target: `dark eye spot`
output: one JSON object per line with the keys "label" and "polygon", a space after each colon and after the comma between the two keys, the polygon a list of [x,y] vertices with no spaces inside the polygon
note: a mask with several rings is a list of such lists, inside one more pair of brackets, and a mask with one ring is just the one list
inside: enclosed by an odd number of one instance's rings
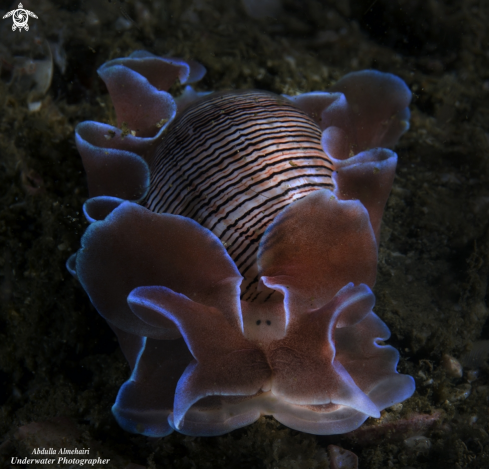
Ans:
{"label": "dark eye spot", "polygon": [[271,325],[271,321],[269,320],[267,320],[266,323],[267,325]]}
{"label": "dark eye spot", "polygon": [[257,320],[256,323],[256,325],[260,325],[261,324],[261,320]]}

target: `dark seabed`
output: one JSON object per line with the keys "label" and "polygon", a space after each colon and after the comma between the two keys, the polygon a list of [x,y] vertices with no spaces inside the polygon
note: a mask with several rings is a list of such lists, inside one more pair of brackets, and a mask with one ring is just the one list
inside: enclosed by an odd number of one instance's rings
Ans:
{"label": "dark seabed", "polygon": [[[111,459],[105,468],[328,468],[327,448],[331,443],[356,453],[361,468],[489,468],[489,341],[486,299],[489,246],[489,3],[481,0],[284,0],[282,11],[270,17],[251,19],[238,0],[88,0],[28,1],[23,5],[39,17],[29,19],[30,31],[13,31],[10,17],[0,22],[0,375],[0,467],[11,467],[11,457],[32,457],[33,448],[90,448],[90,456]],[[355,434],[320,438],[291,430],[264,416],[257,423],[221,437],[197,438],[176,434],[157,440],[124,432],[117,424],[110,411],[119,387],[130,373],[112,331],[94,309],[84,291],[65,269],[65,260],[77,250],[86,225],[81,208],[88,195],[83,167],[74,143],[74,125],[85,120],[114,122],[114,112],[104,84],[95,72],[106,60],[126,56],[138,48],[162,55],[197,59],[209,70],[196,89],[255,88],[290,94],[326,89],[347,72],[371,68],[393,73],[404,79],[413,93],[411,128],[396,147],[399,158],[397,174],[383,220],[379,260],[375,311],[392,330],[391,344],[401,352],[399,371],[415,377],[417,390],[412,398],[383,412],[380,420],[369,419]],[[17,2],[1,1],[0,16],[17,7]],[[79,467],[53,464],[41,467]]]}

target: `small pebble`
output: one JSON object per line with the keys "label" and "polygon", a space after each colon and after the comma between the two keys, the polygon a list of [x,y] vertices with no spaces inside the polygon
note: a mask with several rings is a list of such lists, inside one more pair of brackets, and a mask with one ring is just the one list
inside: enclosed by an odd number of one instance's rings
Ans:
{"label": "small pebble", "polygon": [[449,376],[453,378],[458,378],[462,377],[463,373],[463,368],[460,362],[455,358],[445,353],[442,358],[442,365],[446,371]]}
{"label": "small pebble", "polygon": [[32,102],[28,103],[28,108],[30,112],[36,112],[40,110],[42,105],[42,102],[40,101],[34,101],[36,102]]}
{"label": "small pebble", "polygon": [[358,469],[358,457],[352,452],[335,445],[329,445],[327,449],[330,460],[331,469]]}
{"label": "small pebble", "polygon": [[428,438],[424,436],[414,436],[404,440],[404,445],[408,448],[413,449],[419,452],[424,452],[428,451],[431,447],[431,440]]}
{"label": "small pebble", "polygon": [[455,387],[449,399],[449,402],[452,403],[460,401],[462,401],[468,398],[471,392],[471,385],[469,384],[462,384],[462,385]]}

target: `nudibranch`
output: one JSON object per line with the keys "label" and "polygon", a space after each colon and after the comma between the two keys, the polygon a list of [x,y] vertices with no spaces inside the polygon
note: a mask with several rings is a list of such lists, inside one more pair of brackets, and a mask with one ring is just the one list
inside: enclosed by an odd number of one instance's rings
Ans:
{"label": "nudibranch", "polygon": [[[206,70],[197,62],[156,56],[141,50],[126,58],[112,60],[98,69],[114,103],[118,126],[86,121],[76,127],[76,143],[86,169],[90,196],[83,208],[90,225],[81,240],[81,249],[68,260],[67,267],[80,282],[95,307],[116,334],[133,373],[120,390],[112,410],[121,427],[129,431],[159,438],[176,430],[187,435],[206,436],[224,434],[267,415],[296,430],[323,435],[347,432],[359,427],[368,417],[380,417],[380,411],[413,395],[413,378],[397,373],[398,351],[382,342],[390,337],[389,329],[372,310],[381,217],[394,178],[397,156],[390,149],[408,127],[411,93],[402,80],[388,73],[365,71],[348,74],[327,92],[314,92],[291,97],[257,90],[198,93],[189,84],[202,78]],[[176,80],[186,85],[183,94],[174,100],[168,91]]]}

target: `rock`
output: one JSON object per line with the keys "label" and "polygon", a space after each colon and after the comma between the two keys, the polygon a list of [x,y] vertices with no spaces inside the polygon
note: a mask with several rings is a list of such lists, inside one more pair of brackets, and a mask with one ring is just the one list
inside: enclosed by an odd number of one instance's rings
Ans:
{"label": "rock", "polygon": [[328,449],[329,458],[330,458],[331,469],[358,469],[358,457],[352,452],[344,449],[338,446],[333,445],[329,445],[327,449]]}

